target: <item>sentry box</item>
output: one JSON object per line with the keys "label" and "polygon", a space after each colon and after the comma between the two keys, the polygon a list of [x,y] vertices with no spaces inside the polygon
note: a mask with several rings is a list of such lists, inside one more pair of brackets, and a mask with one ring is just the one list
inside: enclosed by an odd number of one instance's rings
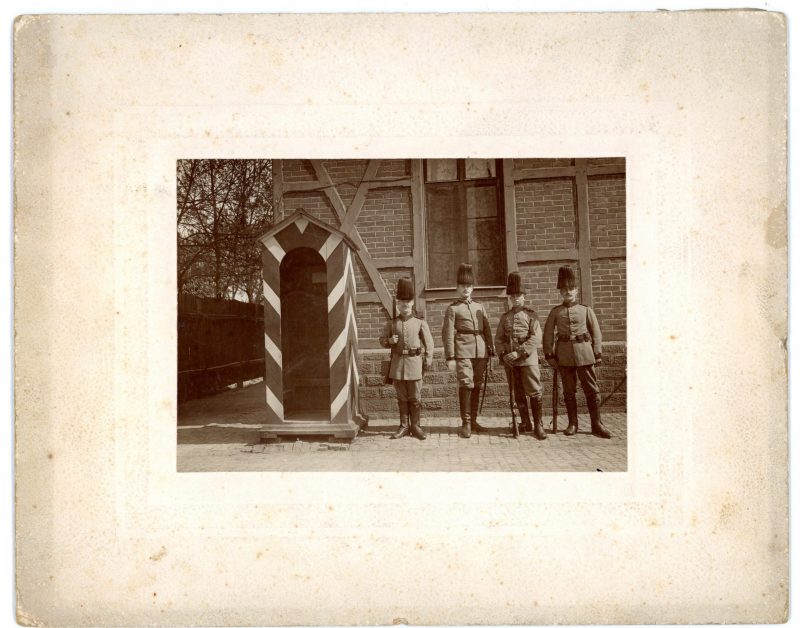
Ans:
{"label": "sentry box", "polygon": [[284,436],[325,435],[338,439],[353,439],[364,422],[358,411],[358,338],[355,314],[356,294],[353,254],[358,248],[345,234],[299,209],[258,238],[264,248],[262,255],[263,292],[265,299],[264,333],[265,351],[266,425],[261,431],[262,442]]}

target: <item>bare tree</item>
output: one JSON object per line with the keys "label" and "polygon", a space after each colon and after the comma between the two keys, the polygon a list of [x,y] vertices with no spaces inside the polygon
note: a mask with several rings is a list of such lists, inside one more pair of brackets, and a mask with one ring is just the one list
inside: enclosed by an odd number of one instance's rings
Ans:
{"label": "bare tree", "polygon": [[177,164],[178,291],[199,296],[255,301],[260,293],[260,247],[255,239],[273,224],[272,160],[179,160]]}

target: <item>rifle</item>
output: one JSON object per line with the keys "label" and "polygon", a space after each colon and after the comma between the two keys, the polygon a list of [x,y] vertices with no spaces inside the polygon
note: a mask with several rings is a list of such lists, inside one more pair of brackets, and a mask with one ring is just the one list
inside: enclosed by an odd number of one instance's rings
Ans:
{"label": "rifle", "polygon": [[519,435],[519,429],[517,424],[515,410],[516,404],[514,396],[514,367],[512,363],[508,368],[510,373],[509,380],[509,401],[512,425],[511,424],[513,438],[517,439]]}
{"label": "rifle", "polygon": [[[397,298],[393,297],[392,302],[392,318],[390,322],[390,330],[394,336],[395,326],[395,320],[397,316],[396,303],[396,299]],[[392,356],[394,347],[390,345],[390,352],[389,363],[385,379],[385,384],[388,385],[393,383],[393,380],[390,374],[391,372],[391,368]]]}
{"label": "rifle", "polygon": [[557,433],[558,407],[558,368],[553,366],[552,400],[553,417],[552,422],[552,432],[553,434]]}

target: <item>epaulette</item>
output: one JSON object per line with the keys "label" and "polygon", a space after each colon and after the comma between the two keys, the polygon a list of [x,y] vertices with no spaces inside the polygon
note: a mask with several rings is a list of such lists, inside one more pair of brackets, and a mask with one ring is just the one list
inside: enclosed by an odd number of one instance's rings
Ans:
{"label": "epaulette", "polygon": [[538,315],[534,309],[529,307],[524,307],[523,309],[531,315],[531,317],[538,320]]}
{"label": "epaulette", "polygon": [[450,306],[454,306],[460,303],[461,301],[461,299],[458,299],[456,300],[450,304]]}

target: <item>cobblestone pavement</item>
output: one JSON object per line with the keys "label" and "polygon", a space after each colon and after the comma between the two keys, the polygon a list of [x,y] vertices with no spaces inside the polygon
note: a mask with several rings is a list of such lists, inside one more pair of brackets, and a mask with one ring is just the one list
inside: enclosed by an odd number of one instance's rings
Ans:
{"label": "cobblestone pavement", "polygon": [[[329,442],[326,438],[294,440],[270,444],[258,444],[258,425],[248,421],[202,424],[198,421],[179,426],[177,455],[178,471],[484,471],[620,472],[627,470],[627,420],[625,412],[603,413],[603,422],[614,437],[608,441],[589,434],[589,416],[584,414],[579,416],[580,431],[572,437],[549,433],[550,417],[543,417],[549,438],[540,442],[527,433],[516,439],[511,438],[508,418],[481,418],[479,422],[489,428],[489,433],[475,434],[468,440],[458,437],[459,421],[455,418],[423,418],[423,425],[429,435],[425,442],[409,437],[397,440],[389,439],[399,423],[396,419],[373,420],[351,443]],[[566,426],[566,417],[560,417],[559,426],[562,431]]]}

